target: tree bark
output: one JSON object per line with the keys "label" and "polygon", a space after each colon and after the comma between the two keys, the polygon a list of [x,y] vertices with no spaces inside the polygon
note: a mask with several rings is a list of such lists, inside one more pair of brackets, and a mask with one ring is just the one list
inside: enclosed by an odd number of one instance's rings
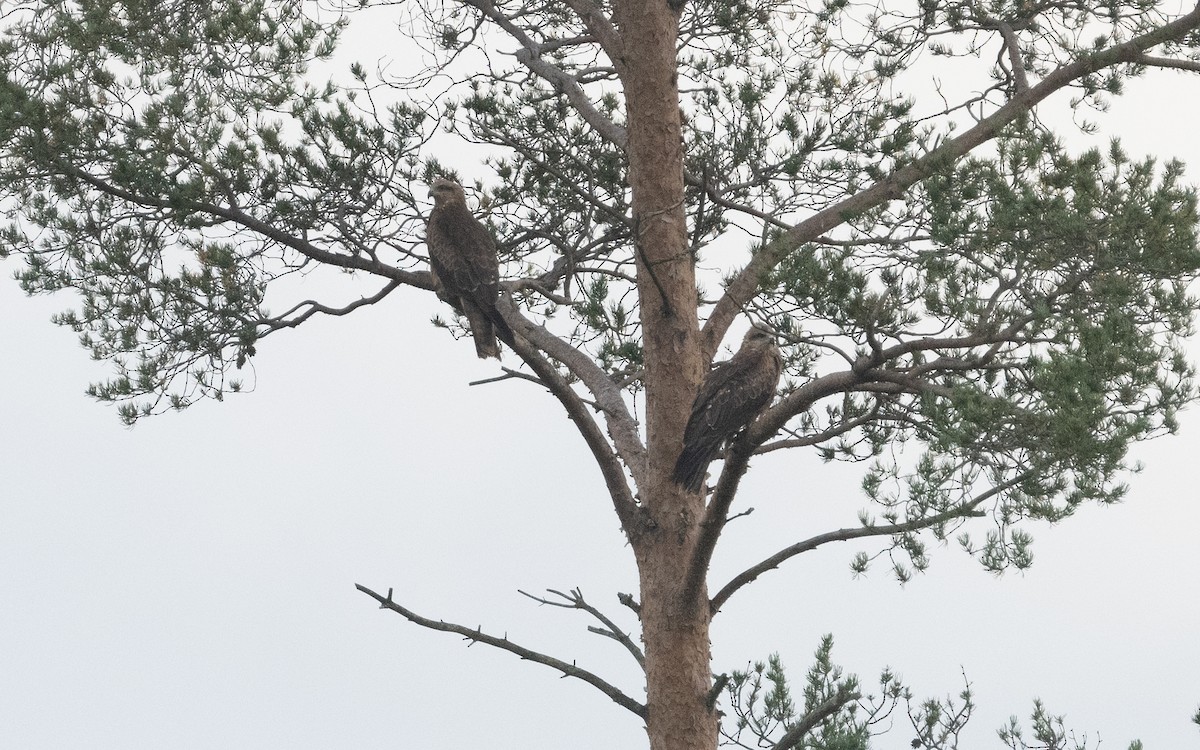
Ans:
{"label": "tree bark", "polygon": [[716,711],[706,704],[712,683],[709,629],[711,616],[705,586],[690,592],[685,591],[685,572],[695,545],[696,533],[680,538],[673,533],[661,533],[655,542],[640,545],[638,555],[641,595],[641,616],[647,686],[647,731],[651,750],[715,750],[718,742],[718,720]]}
{"label": "tree bark", "polygon": [[694,265],[689,253],[684,202],[684,173],[676,55],[678,19],[665,0],[622,0],[615,5],[615,19],[622,38],[623,59],[619,63],[626,104],[627,152],[636,238],[638,286],[644,346],[647,466],[640,497],[646,514],[644,527],[634,541],[640,576],[642,626],[647,678],[647,730],[651,750],[715,750],[719,730],[716,713],[706,705],[712,682],[709,634],[710,615],[705,585],[686,590],[686,573],[697,543],[704,506],[703,493],[688,493],[670,481],[670,472],[681,448],[684,428],[704,370],[700,352]]}

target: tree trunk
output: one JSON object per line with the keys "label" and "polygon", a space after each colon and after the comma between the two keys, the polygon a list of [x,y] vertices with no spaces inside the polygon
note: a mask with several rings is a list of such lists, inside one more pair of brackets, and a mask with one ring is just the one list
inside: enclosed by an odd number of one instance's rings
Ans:
{"label": "tree trunk", "polygon": [[641,614],[647,685],[647,730],[651,750],[716,750],[718,737],[717,712],[707,706],[707,697],[712,685],[709,628],[710,621],[706,590],[702,587],[689,597],[684,590],[684,571],[694,544],[694,537],[684,540],[664,531],[655,543],[645,545],[638,557],[641,593]]}
{"label": "tree trunk", "polygon": [[651,750],[715,750],[718,737],[717,714],[705,705],[712,679],[707,593],[704,587],[689,592],[684,590],[687,568],[693,556],[703,511],[703,496],[686,492],[669,480],[670,472],[681,448],[683,431],[704,369],[700,354],[694,267],[689,252],[684,203],[683,152],[676,63],[678,19],[665,0],[625,0],[616,4],[614,16],[621,33],[624,55],[620,65],[626,103],[627,151],[636,237],[638,284],[644,345],[644,373],[648,462],[645,484],[638,490],[649,521],[634,543],[640,574],[642,627],[646,661],[648,718],[647,728]]}

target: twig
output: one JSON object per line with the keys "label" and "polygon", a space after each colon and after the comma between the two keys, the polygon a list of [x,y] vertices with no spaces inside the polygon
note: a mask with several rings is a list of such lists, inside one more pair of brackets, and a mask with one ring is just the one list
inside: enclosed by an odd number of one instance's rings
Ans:
{"label": "twig", "polygon": [[721,693],[730,680],[730,676],[726,673],[721,673],[716,679],[706,698],[705,704],[709,711],[712,711]]}
{"label": "twig", "polygon": [[641,613],[641,606],[630,593],[618,593],[618,602],[632,610],[640,619]]}

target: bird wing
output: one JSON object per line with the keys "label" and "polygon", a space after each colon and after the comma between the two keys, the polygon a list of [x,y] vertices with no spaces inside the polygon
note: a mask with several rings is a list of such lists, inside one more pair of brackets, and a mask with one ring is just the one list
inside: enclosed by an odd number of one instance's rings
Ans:
{"label": "bird wing", "polygon": [[456,296],[471,298],[484,307],[494,306],[498,288],[498,263],[495,245],[487,229],[463,207],[451,206],[444,209],[436,208],[431,212],[426,237],[433,269],[440,282]]}
{"label": "bird wing", "polygon": [[694,404],[688,425],[698,432],[711,432],[727,437],[751,421],[758,412],[773,397],[776,380],[763,365],[767,364],[762,356],[735,358],[718,366],[707,377]]}

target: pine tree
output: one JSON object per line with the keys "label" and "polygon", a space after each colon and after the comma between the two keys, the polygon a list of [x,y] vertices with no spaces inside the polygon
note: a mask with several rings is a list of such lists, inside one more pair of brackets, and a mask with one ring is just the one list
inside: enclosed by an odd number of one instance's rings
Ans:
{"label": "pine tree", "polygon": [[[1083,504],[1121,499],[1130,443],[1175,430],[1177,411],[1197,396],[1182,346],[1198,304],[1186,291],[1198,268],[1196,200],[1179,163],[1130,158],[1119,146],[1073,153],[1049,124],[1055,111],[1097,109],[1148,68],[1200,69],[1200,7],[1174,14],[1149,2],[922,2],[872,10],[837,1],[797,5],[773,0],[522,0],[353,4],[333,19],[301,2],[93,1],[11,3],[0,48],[0,201],[11,219],[0,235],[0,255],[21,257],[20,281],[29,294],[73,290],[79,303],[56,319],[117,372],[90,393],[118,405],[125,422],[241,390],[240,371],[266,340],[320,315],[342,316],[401,294],[434,294],[422,237],[426,185],[441,175],[466,182],[501,250],[502,313],[518,336],[505,362],[544,387],[571,418],[592,455],[638,566],[640,642],[605,624],[645,665],[646,697],[628,696],[597,675],[480,630],[423,618],[386,594],[363,590],[413,622],[509,650],[590,683],[645,722],[652,750],[702,750],[718,745],[720,683],[713,680],[708,626],[724,604],[760,575],[831,540],[874,539],[854,567],[885,557],[901,580],[927,566],[926,543],[954,538],[992,572],[1030,564],[1028,520],[1062,521]],[[869,508],[858,525],[802,539],[710,588],[709,565],[753,456],[776,451],[815,451],[825,460],[862,461]],[[693,399],[729,331],[751,323],[773,331],[785,353],[785,383],[775,403],[727,447],[707,491],[689,492],[670,481]],[[824,643],[804,699],[807,718],[839,699],[820,730],[841,742],[782,746],[851,747],[867,736],[849,713],[857,690],[837,681]],[[339,37],[390,12],[396,27],[397,66],[331,65]],[[352,274],[360,290],[350,298],[312,300],[287,284],[290,274],[317,269]],[[770,717],[821,737],[785,698],[783,672],[773,667]],[[961,97],[928,82],[951,68],[969,81]],[[447,308],[444,327],[462,336],[464,323]],[[578,594],[563,595],[569,606],[590,607]]]}

